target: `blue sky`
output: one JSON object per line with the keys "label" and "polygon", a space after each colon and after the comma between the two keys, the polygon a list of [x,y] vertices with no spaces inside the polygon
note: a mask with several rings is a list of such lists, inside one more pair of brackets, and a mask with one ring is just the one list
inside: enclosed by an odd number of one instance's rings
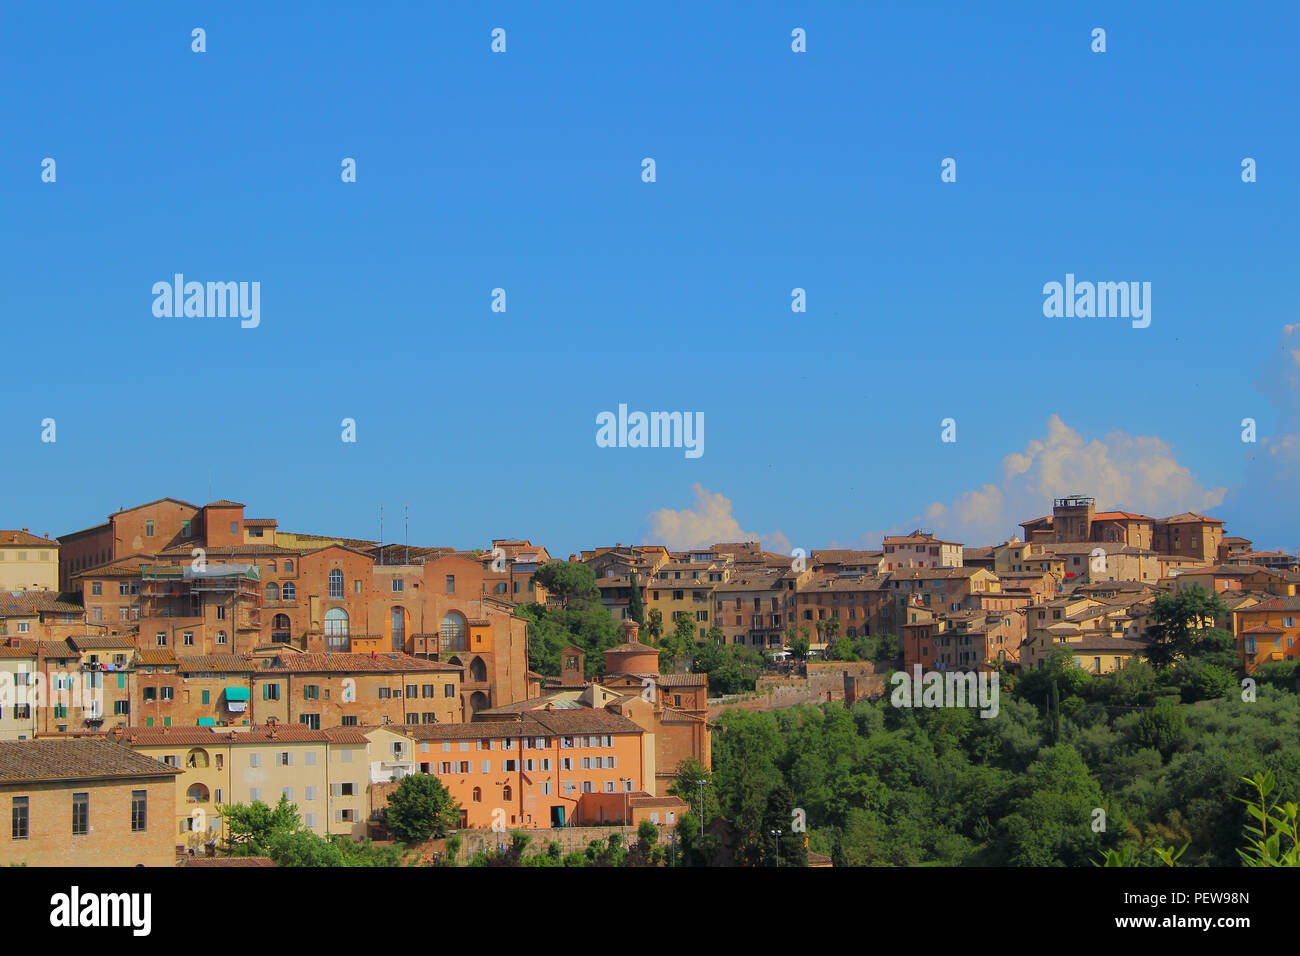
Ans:
{"label": "blue sky", "polygon": [[[1287,354],[1297,306],[1295,75],[1298,8],[1265,2],[1240,15],[1215,4],[1004,4],[998,13],[950,5],[774,4],[366,4],[139,3],[19,8],[4,13],[0,150],[1,256],[9,357],[0,427],[11,464],[0,479],[1,525],[62,534],[154,497],[233,498],[295,530],[375,536],[379,504],[393,517],[410,504],[412,542],[474,547],[501,536],[528,536],[557,552],[663,536],[760,535],[774,546],[875,545],[882,530],[923,523],[973,544],[1004,538],[1060,494],[1095,493],[1101,506],[1160,513],[1206,509],[1263,546],[1300,547],[1294,508],[1300,404]],[[595,416],[619,406],[704,412],[705,455],[690,461],[679,450],[597,448]],[[1070,272],[1082,279],[1152,282],[1152,322],[1044,318],[1042,286]],[[261,282],[261,323],[153,316],[151,286],[179,272],[194,280]],[[1242,418],[1256,418],[1261,444],[1241,443]],[[957,419],[958,442],[940,443],[940,419]],[[1008,477],[1006,456],[1027,452],[1025,474]],[[791,288],[807,289],[808,313],[790,312]],[[357,159],[357,183],[340,182],[342,157]],[[957,183],[940,183],[942,158],[957,159]],[[191,28],[207,30],[207,53],[191,53]],[[507,30],[507,53],[489,51],[492,28]],[[807,30],[808,53],[790,51],[792,28]],[[1242,158],[1258,161],[1258,183],[1241,182]],[[358,442],[340,442],[342,418],[357,420]],[[57,443],[39,442],[43,418],[57,420]],[[1107,29],[1107,52],[1090,51],[1092,28]],[[507,312],[489,311],[494,287],[507,289]],[[57,182],[41,183],[42,158],[57,160]],[[657,182],[641,182],[642,158],[656,159]]]}

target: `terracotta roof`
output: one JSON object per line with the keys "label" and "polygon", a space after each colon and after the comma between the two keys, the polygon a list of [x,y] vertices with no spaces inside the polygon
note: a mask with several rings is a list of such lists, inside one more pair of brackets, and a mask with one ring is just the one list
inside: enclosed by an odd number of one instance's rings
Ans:
{"label": "terracotta roof", "polygon": [[175,776],[180,771],[113,742],[100,738],[72,738],[0,742],[0,782],[117,777]]}
{"label": "terracotta roof", "polygon": [[67,639],[74,648],[81,651],[105,649],[134,648],[134,638],[129,635],[117,636],[104,635],[91,635],[75,636]]}
{"label": "terracotta roof", "polygon": [[236,502],[225,499],[219,500],[207,503],[204,507],[246,507],[243,503]]}
{"label": "terracotta roof", "polygon": [[0,546],[39,546],[59,548],[59,541],[32,534],[25,530],[0,530]]}
{"label": "terracotta roof", "polygon": [[656,682],[661,686],[667,687],[688,686],[703,686],[707,685],[708,674],[701,674],[691,673],[689,674],[677,674],[661,675]]}
{"label": "terracotta roof", "polygon": [[49,612],[84,614],[85,610],[82,605],[63,600],[57,591],[0,591],[0,617],[13,616]]}
{"label": "terracotta roof", "polygon": [[239,673],[256,671],[258,667],[249,657],[237,654],[210,654],[178,657],[179,673]]}
{"label": "terracotta roof", "polygon": [[265,527],[278,525],[277,519],[272,518],[245,518],[244,523],[245,527]]}
{"label": "terracotta roof", "polygon": [[385,673],[423,671],[428,672],[454,672],[464,669],[453,665],[420,659],[401,653],[389,651],[375,654],[355,653],[306,653],[277,657],[262,671],[303,672],[380,672]]}
{"label": "terracotta roof", "polygon": [[[270,543],[250,543],[246,544],[217,546],[205,546],[207,556],[262,555],[285,555],[296,556],[305,552],[301,549],[284,548]],[[193,545],[188,542],[166,548],[158,552],[159,556],[173,557],[180,556],[187,558],[191,556]]]}
{"label": "terracotta roof", "polygon": [[192,726],[176,727],[131,727],[116,729],[110,733],[113,739],[120,738],[123,743],[130,746],[183,746],[229,744],[311,743],[368,743],[367,737],[355,728],[338,728],[331,730],[314,730],[298,723],[241,727]]}
{"label": "terracotta roof", "polygon": [[1243,609],[1241,613],[1250,613],[1268,611],[1300,611],[1300,596],[1295,597],[1282,597],[1264,601],[1248,609]]}
{"label": "terracotta roof", "polygon": [[1224,524],[1222,520],[1191,512],[1186,512],[1181,514],[1157,520],[1161,523],[1167,524],[1178,523],[1205,523]]}
{"label": "terracotta roof", "polygon": [[176,665],[178,661],[170,649],[164,648],[149,648],[136,651],[136,660],[139,665],[156,666]]}
{"label": "terracotta roof", "polygon": [[657,652],[656,648],[650,645],[638,642],[625,642],[605,650],[604,653],[625,653],[648,652]]}
{"label": "terracotta roof", "polygon": [[644,729],[628,719],[604,710],[583,707],[578,709],[549,711],[532,709],[520,715],[522,719],[450,724],[390,725],[384,727],[418,740],[491,738],[588,734],[644,733]]}
{"label": "terracotta roof", "polygon": [[1133,520],[1154,521],[1155,519],[1149,516],[1121,511],[1094,512],[1093,520]]}

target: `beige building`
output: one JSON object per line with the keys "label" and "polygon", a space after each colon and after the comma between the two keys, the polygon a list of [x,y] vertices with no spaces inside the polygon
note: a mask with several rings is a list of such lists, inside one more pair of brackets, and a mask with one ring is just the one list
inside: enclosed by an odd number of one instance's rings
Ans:
{"label": "beige building", "polygon": [[229,804],[260,801],[272,807],[284,796],[297,807],[305,828],[322,837],[337,833],[357,840],[365,835],[368,775],[367,738],[358,728],[312,730],[301,726],[268,724],[242,727],[131,727],[113,735],[135,751],[160,761],[179,773],[175,781],[174,844],[182,852],[202,853],[226,837],[223,811]]}
{"label": "beige building", "polygon": [[963,566],[963,544],[938,539],[932,534],[918,529],[907,535],[886,537],[883,541],[883,553],[878,566],[881,573],[887,573],[906,568],[953,568]]}
{"label": "beige building", "polygon": [[0,530],[0,591],[48,590],[59,591],[59,543],[30,533],[27,529],[17,530]]}

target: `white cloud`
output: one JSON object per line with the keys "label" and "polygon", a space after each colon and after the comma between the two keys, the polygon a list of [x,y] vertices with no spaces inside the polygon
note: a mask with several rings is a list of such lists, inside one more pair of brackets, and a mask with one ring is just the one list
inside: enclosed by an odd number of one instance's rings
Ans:
{"label": "white cloud", "polygon": [[1050,513],[1053,498],[1075,493],[1095,497],[1098,510],[1128,510],[1158,516],[1211,509],[1223,503],[1227,488],[1205,488],[1186,466],[1179,464],[1170,444],[1155,436],[1136,436],[1117,430],[1090,440],[1070,427],[1055,413],[1048,419],[1046,436],[1029,441],[1023,451],[1009,454],[1002,460],[1000,481],[963,492],[952,503],[932,503],[915,523],[930,526],[938,533],[974,545],[994,543],[1020,533],[1019,522]]}
{"label": "white cloud", "polygon": [[766,536],[744,530],[732,514],[732,503],[725,495],[708,490],[696,482],[692,487],[695,507],[679,510],[663,508],[647,516],[649,531],[643,542],[649,544],[663,544],[672,550],[686,550],[722,542],[760,541],[765,550],[789,554],[791,549],[789,540],[778,530]]}

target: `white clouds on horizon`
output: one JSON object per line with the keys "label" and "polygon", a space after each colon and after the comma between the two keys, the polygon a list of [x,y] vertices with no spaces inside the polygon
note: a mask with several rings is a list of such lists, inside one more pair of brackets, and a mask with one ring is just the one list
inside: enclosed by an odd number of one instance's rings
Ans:
{"label": "white clouds on horizon", "polygon": [[644,544],[662,544],[674,551],[691,549],[723,542],[760,541],[765,550],[789,555],[791,548],[789,540],[779,530],[767,535],[744,531],[732,513],[732,501],[725,496],[705,488],[697,482],[692,487],[694,507],[677,510],[666,508],[660,509],[647,516],[649,531],[643,540]]}
{"label": "white clouds on horizon", "polygon": [[1155,436],[1134,436],[1118,429],[1091,441],[1067,425],[1058,414],[1048,418],[1046,436],[1031,440],[1021,452],[1010,453],[1002,460],[1000,481],[965,491],[950,503],[933,502],[918,520],[938,533],[975,545],[995,543],[1019,532],[1019,522],[1050,513],[1052,499],[1076,493],[1096,498],[1098,510],[1124,510],[1163,516],[1188,511],[1204,511],[1223,504],[1228,488],[1205,488],[1188,467],[1179,463],[1170,444]]}

